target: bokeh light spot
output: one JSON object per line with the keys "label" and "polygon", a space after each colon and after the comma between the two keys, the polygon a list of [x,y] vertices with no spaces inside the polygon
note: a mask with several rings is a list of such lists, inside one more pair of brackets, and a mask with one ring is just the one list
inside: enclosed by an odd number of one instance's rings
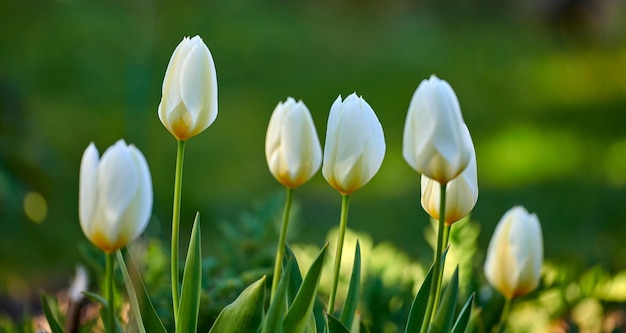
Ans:
{"label": "bokeh light spot", "polygon": [[47,203],[44,197],[40,193],[31,191],[25,195],[23,204],[25,213],[28,218],[33,222],[40,223],[44,221],[47,215],[47,209],[48,211]]}

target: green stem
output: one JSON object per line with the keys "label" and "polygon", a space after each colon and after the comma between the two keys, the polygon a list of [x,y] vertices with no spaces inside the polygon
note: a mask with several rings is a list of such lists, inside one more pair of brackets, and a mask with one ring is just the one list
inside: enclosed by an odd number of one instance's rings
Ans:
{"label": "green stem", "polygon": [[106,318],[111,332],[115,332],[115,317],[114,294],[114,269],[115,257],[114,259],[115,252],[111,253],[105,253],[105,284],[107,301],[109,305],[108,318]]}
{"label": "green stem", "polygon": [[[443,275],[445,267],[445,263],[441,263],[441,268],[439,272],[437,288],[437,292],[435,296],[433,309],[437,309],[440,301],[442,290],[442,283]],[[448,245],[451,225],[445,224],[444,225],[443,233],[443,237],[442,252]],[[436,311],[436,310],[434,310],[432,317],[433,319]]]}
{"label": "green stem", "polygon": [[506,331],[506,324],[509,314],[511,308],[512,300],[513,299],[505,298],[505,303],[501,314],[500,321],[498,325],[498,333],[502,333]]}
{"label": "green stem", "polygon": [[293,189],[289,188],[286,188],[286,197],[279,239],[274,269],[274,273],[272,281],[271,295],[271,299],[273,299],[275,293],[279,282],[282,270],[282,263],[285,251],[286,238],[288,227],[290,212],[292,203],[293,193]]}
{"label": "green stem", "polygon": [[340,271],[343,246],[347,224],[348,215],[349,199],[349,195],[342,195],[342,200],[339,235],[338,238],[335,258],[334,273],[332,288],[331,289],[328,307],[328,314],[333,314]]}
{"label": "green stem", "polygon": [[179,236],[180,214],[182,187],[182,182],[183,166],[185,142],[184,140],[178,140],[176,162],[175,181],[173,206],[172,229],[171,252],[171,282],[174,319],[175,325],[177,324],[178,320],[179,296],[180,298],[179,287]]}
{"label": "green stem", "polygon": [[442,262],[441,256],[443,252],[444,244],[444,238],[447,246],[449,228],[446,228],[445,223],[446,184],[440,184],[440,198],[439,217],[437,233],[437,243],[434,261],[433,272],[433,277],[425,315],[420,332],[423,333],[427,331],[430,323],[436,312],[436,307],[438,303],[438,298],[440,297],[441,281],[445,261]]}

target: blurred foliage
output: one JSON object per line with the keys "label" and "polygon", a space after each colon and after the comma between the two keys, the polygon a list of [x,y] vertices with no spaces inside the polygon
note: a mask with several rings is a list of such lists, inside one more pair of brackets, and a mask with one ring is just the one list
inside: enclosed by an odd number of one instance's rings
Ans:
{"label": "blurred foliage", "polygon": [[[626,134],[624,130],[626,94],[626,34],[626,7],[623,2],[606,0],[560,1],[376,1],[184,0],[180,2],[67,0],[9,0],[0,2],[0,199],[0,296],[0,311],[16,318],[38,307],[37,291],[62,289],[80,257],[78,248],[87,245],[76,218],[79,158],[91,140],[102,148],[122,137],[142,149],[152,170],[155,194],[154,215],[145,235],[168,242],[176,144],[156,117],[162,80],[170,54],[184,35],[201,35],[213,53],[218,73],[220,114],[214,125],[187,145],[183,195],[182,230],[188,230],[197,209],[203,215],[205,252],[215,257],[214,270],[227,258],[234,265],[251,247],[226,253],[216,245],[228,232],[219,232],[217,220],[236,217],[247,205],[277,188],[265,165],[263,146],[266,124],[275,105],[288,96],[303,99],[311,111],[322,139],[329,106],[338,94],[361,93],[378,114],[386,134],[388,152],[379,174],[352,198],[350,227],[371,235],[373,244],[389,243],[423,263],[431,256],[426,243],[416,240],[429,219],[419,208],[419,178],[401,158],[401,132],[410,97],[421,80],[434,73],[450,82],[457,93],[477,150],[480,198],[472,217],[485,230],[492,230],[504,211],[521,202],[542,219],[547,257],[579,273],[592,265],[603,268],[610,276],[626,268],[626,250],[621,241],[626,232]],[[302,206],[301,242],[320,244],[337,220],[339,201],[320,175],[295,193]],[[478,234],[478,258],[487,246],[488,233]]]}
{"label": "blurred foliage", "polygon": [[[511,329],[515,332],[621,332],[626,330],[626,269],[614,275],[597,265],[580,272],[569,266],[548,261],[544,264],[540,287],[528,295],[515,300],[510,318]],[[222,255],[204,257],[203,287],[199,321],[199,331],[208,331],[221,309],[234,300],[242,290],[263,275],[271,278],[273,259],[283,197],[276,195],[256,205],[252,211],[241,214],[239,219],[221,224],[223,238],[215,245],[223,251]],[[394,333],[403,330],[413,298],[423,281],[430,259],[415,260],[402,250],[388,242],[376,243],[370,234],[348,229],[346,235],[338,295],[340,303],[344,298],[352,267],[355,244],[359,240],[363,256],[360,303],[358,310],[364,328],[370,332]],[[447,268],[459,266],[462,271],[459,309],[466,295],[477,292],[470,332],[490,333],[498,321],[504,298],[486,283],[482,271],[484,259],[477,251],[477,241],[480,228],[476,222],[465,219],[454,224],[451,230]],[[172,322],[168,259],[169,251],[157,238],[139,240],[129,249],[142,268],[142,277],[155,308],[167,327],[171,330]],[[40,315],[33,318],[27,312],[19,322],[5,316],[0,317],[0,332],[32,332],[33,322],[42,325]],[[294,242],[291,246],[304,275],[318,254],[319,246]],[[333,258],[330,254],[326,259],[319,288],[318,312],[322,309],[331,288]],[[103,255],[93,248],[84,249],[84,260],[92,276],[101,276],[104,268]],[[128,308],[124,299],[122,278],[117,276],[117,308],[122,309],[119,317],[128,319]],[[98,326],[97,310],[91,316],[85,313],[81,332],[91,332]],[[62,294],[52,306],[62,322],[65,318],[65,298]],[[332,253],[338,230],[334,228],[328,232],[329,253]],[[291,232],[297,234],[303,220],[294,213]],[[424,229],[424,238],[432,245],[432,224]],[[90,290],[101,290],[100,282],[93,280]],[[444,284],[451,274],[446,270]],[[272,283],[267,283],[267,297]]]}

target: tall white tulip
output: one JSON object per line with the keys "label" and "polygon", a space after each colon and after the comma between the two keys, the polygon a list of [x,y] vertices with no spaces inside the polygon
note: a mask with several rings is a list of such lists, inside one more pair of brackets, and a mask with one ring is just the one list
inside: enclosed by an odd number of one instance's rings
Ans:
{"label": "tall white tulip", "polygon": [[[449,225],[461,219],[470,213],[476,204],[478,197],[477,169],[475,152],[472,144],[472,153],[470,162],[463,172],[458,176],[446,184],[445,224]],[[440,196],[441,186],[438,182],[422,174],[421,179],[421,201],[423,209],[432,217],[439,220],[440,200]],[[463,125],[464,132],[467,140],[471,142],[471,138],[467,126]]]}
{"label": "tall white tulip", "polygon": [[218,115],[217,92],[217,83],[215,66],[211,53],[199,35],[192,38],[185,37],[173,52],[168,65],[162,87],[162,98],[158,108],[158,115],[164,126],[179,140],[185,140],[198,134],[211,125]]}
{"label": "tall white tulip", "polygon": [[91,143],[85,151],[82,157],[80,171],[79,200],[79,216],[81,228],[88,239],[106,253],[111,253],[138,237],[144,230],[148,222],[152,211],[153,195],[151,177],[147,162],[141,152],[133,145],[127,145],[124,140],[119,140],[105,151],[101,158],[95,145]]}
{"label": "tall white tulip", "polygon": [[296,102],[293,98],[289,97],[284,103],[280,102],[273,111],[267,130],[265,149],[266,158],[271,173],[279,182],[289,188],[293,189],[308,181],[319,169],[322,161],[322,150],[313,120],[309,111],[305,104],[301,101]]}
{"label": "tall white tulip", "polygon": [[508,299],[524,295],[535,289],[539,283],[543,259],[543,242],[540,222],[535,214],[529,214],[526,209],[520,206],[516,206],[506,212],[498,224],[491,239],[488,249],[485,265],[485,275],[490,284]]}
{"label": "tall white tulip", "polygon": [[432,75],[430,79],[422,81],[413,95],[406,118],[403,136],[403,155],[408,164],[418,172],[443,184],[455,178],[466,168],[470,161],[472,148],[471,143],[466,140],[462,128],[464,123],[457,98],[452,88],[447,82]]}
{"label": "tall white tulip", "polygon": [[373,110],[363,98],[353,93],[344,100],[339,96],[332,105],[329,115],[325,142],[322,172],[329,184],[343,195],[347,195],[364,186],[378,171],[382,163],[386,149],[382,127]]}

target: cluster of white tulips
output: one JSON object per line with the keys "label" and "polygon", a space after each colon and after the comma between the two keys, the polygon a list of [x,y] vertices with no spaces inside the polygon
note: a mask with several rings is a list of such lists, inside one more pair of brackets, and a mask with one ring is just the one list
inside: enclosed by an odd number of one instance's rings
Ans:
{"label": "cluster of white tulips", "polygon": [[[344,99],[340,96],[331,104],[323,150],[311,114],[304,103],[290,97],[277,105],[269,120],[265,149],[269,171],[286,189],[286,199],[272,282],[269,308],[264,306],[265,276],[247,288],[235,302],[223,310],[210,332],[359,332],[358,292],[360,259],[356,256],[348,293],[344,301],[337,300],[337,287],[348,214],[349,197],[373,178],[382,164],[386,148],[383,129],[373,109],[362,97],[352,93]],[[421,175],[421,204],[425,211],[439,223],[437,245],[431,270],[416,297],[406,327],[406,332],[465,332],[472,309],[473,295],[465,302],[465,306],[457,313],[458,276],[450,281],[446,290],[442,291],[442,275],[451,226],[472,212],[478,197],[476,154],[469,130],[464,122],[456,95],[449,84],[433,75],[420,83],[410,102],[403,135],[403,155],[408,164]],[[136,290],[129,281],[126,261],[119,250],[142,234],[151,215],[153,199],[151,176],[148,164],[139,149],[120,140],[100,155],[94,144],[90,144],[83,154],[80,171],[79,210],[80,225],[87,238],[106,254],[105,298],[92,293],[87,296],[103,304],[103,324],[106,332],[119,332],[122,326],[115,315],[113,274],[116,262],[125,277],[127,292],[138,330],[142,332],[166,332],[152,307],[139,308],[138,299],[150,299],[145,290]],[[172,223],[171,280],[175,332],[196,332],[201,278],[200,228],[198,215],[194,223],[182,278],[179,274],[179,227],[184,149],[186,140],[204,131],[217,117],[217,83],[215,67],[211,53],[200,37],[185,38],[174,51],[166,70],[158,116],[165,127],[178,141]],[[299,285],[293,286],[291,276],[300,274],[286,241],[293,191],[309,181],[321,168],[324,178],[342,197],[339,235],[336,246],[333,282],[326,309],[326,327],[317,328],[311,318],[326,247],[321,252]],[[495,231],[488,249],[484,272],[487,279],[507,300],[503,309],[500,329],[504,329],[508,310],[513,299],[528,293],[538,286],[543,258],[542,234],[538,218],[521,207],[515,207],[503,216]],[[293,289],[298,291],[295,296],[288,294]],[[341,314],[334,308],[343,306]]]}

